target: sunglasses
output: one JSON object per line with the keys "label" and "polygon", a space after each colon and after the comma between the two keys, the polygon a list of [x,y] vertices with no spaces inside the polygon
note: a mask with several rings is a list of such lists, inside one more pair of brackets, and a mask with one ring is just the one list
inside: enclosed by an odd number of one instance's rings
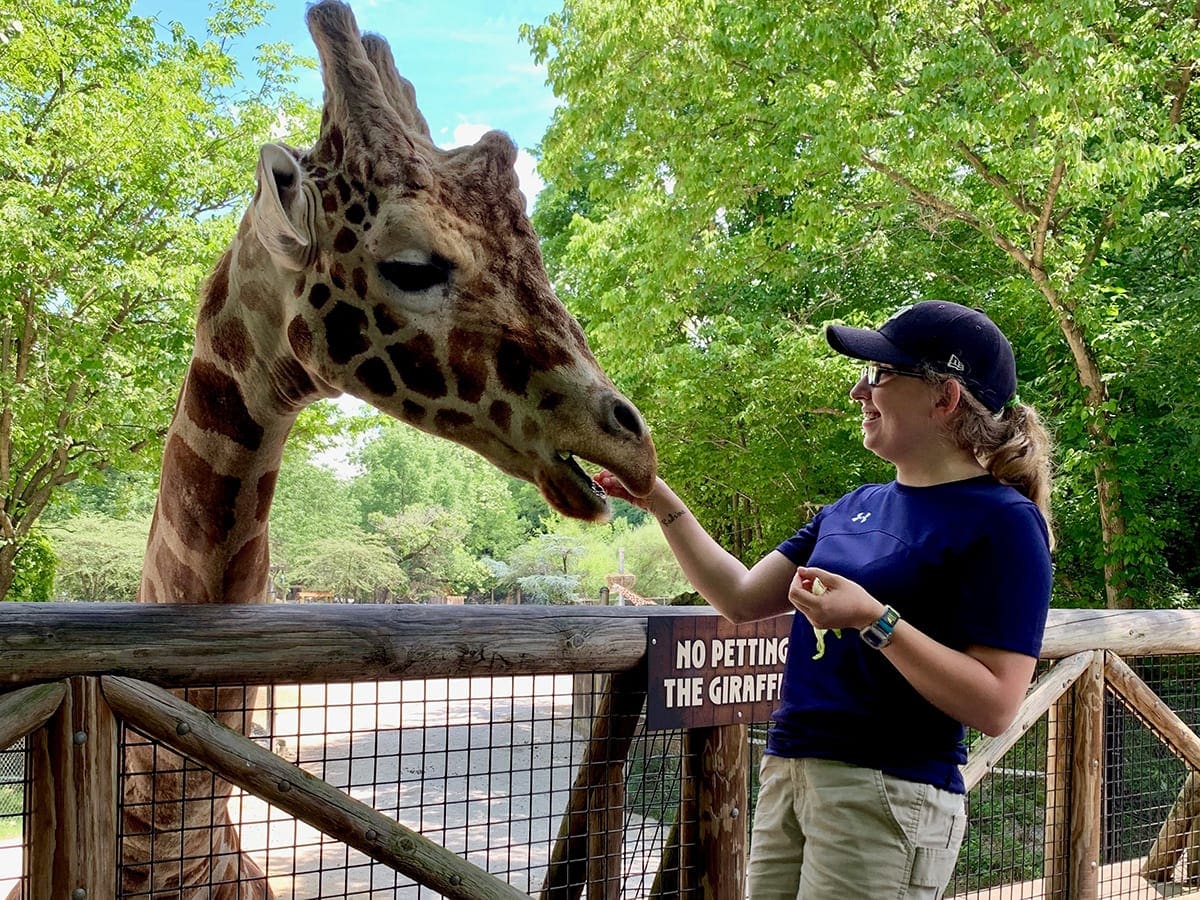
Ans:
{"label": "sunglasses", "polygon": [[861,378],[865,379],[868,386],[874,387],[880,385],[882,376],[886,374],[920,378],[925,377],[919,372],[896,368],[881,364],[869,364],[863,368]]}

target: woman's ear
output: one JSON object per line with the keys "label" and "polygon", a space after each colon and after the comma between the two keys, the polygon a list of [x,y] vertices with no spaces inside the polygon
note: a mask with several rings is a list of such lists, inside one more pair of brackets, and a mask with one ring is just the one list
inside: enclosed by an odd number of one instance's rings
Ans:
{"label": "woman's ear", "polygon": [[940,384],[940,394],[935,403],[936,408],[945,415],[949,415],[959,408],[962,402],[963,392],[961,383],[953,378],[947,378]]}

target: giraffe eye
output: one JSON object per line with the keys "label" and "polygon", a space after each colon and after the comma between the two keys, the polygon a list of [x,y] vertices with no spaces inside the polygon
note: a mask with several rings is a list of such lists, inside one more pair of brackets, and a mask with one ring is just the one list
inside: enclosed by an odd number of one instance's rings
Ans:
{"label": "giraffe eye", "polygon": [[451,263],[440,255],[434,254],[425,262],[401,261],[397,260],[381,262],[378,266],[380,274],[402,291],[412,293],[420,292],[448,282],[452,269]]}

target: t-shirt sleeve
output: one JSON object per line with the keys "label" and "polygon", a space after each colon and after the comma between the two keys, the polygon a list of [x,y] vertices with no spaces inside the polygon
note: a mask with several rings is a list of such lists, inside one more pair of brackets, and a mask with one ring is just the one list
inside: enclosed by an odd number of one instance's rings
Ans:
{"label": "t-shirt sleeve", "polygon": [[1039,656],[1051,593],[1052,570],[1046,525],[1039,511],[1030,503],[999,508],[993,517],[986,534],[968,560],[966,585],[960,626],[968,644],[976,644],[1020,653],[1035,657]]}
{"label": "t-shirt sleeve", "polygon": [[806,564],[810,557],[820,531],[820,523],[829,507],[823,507],[816,516],[792,536],[778,545],[777,550],[796,566],[802,566]]}

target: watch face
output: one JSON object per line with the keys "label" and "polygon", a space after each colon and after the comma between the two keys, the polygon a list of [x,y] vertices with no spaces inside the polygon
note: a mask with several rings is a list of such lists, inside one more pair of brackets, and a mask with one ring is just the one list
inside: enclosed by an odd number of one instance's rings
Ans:
{"label": "watch face", "polygon": [[899,621],[900,617],[896,610],[888,605],[879,620],[860,631],[860,638],[870,646],[876,649],[880,649],[886,646],[891,640],[895,624]]}

